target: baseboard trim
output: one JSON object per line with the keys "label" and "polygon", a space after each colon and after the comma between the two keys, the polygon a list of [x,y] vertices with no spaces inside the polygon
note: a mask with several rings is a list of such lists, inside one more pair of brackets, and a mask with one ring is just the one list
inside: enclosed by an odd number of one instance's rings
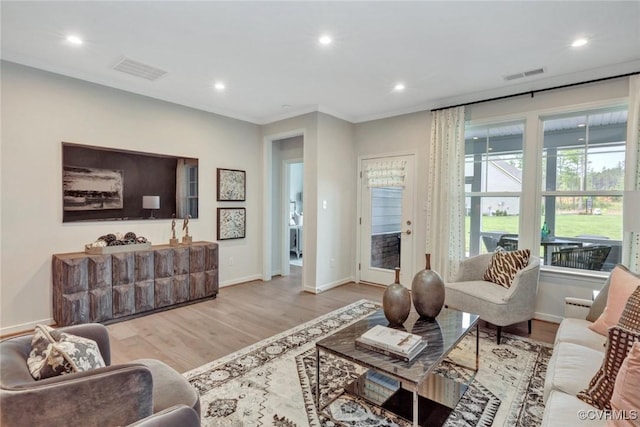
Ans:
{"label": "baseboard trim", "polygon": [[313,288],[308,286],[304,286],[304,291],[316,294],[320,293],[345,284],[350,283],[355,281],[353,277],[344,278],[315,288]]}
{"label": "baseboard trim", "polygon": [[558,324],[563,320],[563,317],[542,313],[535,312],[534,315],[534,319],[545,321]]}
{"label": "baseboard trim", "polygon": [[239,284],[258,280],[262,281],[262,275],[260,274],[255,274],[257,275],[248,276],[240,278],[233,279],[218,283],[220,288]]}
{"label": "baseboard trim", "polygon": [[36,325],[41,324],[52,326],[56,323],[53,318],[48,318],[37,321],[25,323],[13,326],[0,328],[0,339],[10,335],[18,335],[34,331]]}

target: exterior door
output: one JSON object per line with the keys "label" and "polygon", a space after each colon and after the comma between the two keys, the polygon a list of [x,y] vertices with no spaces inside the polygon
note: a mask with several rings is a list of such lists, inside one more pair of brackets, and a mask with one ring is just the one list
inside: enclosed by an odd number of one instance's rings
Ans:
{"label": "exterior door", "polygon": [[[414,245],[414,202],[415,168],[413,155],[367,159],[361,160],[361,204],[360,231],[360,252],[359,269],[361,281],[387,285],[394,282],[396,266],[401,268],[401,283],[409,288],[413,275]],[[402,174],[404,179],[397,179]],[[388,174],[389,179],[384,178]]]}

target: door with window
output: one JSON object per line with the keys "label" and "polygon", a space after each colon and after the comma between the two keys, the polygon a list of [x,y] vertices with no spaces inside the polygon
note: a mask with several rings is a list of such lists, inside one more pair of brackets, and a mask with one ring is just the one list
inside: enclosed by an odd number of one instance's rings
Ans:
{"label": "door with window", "polygon": [[361,281],[386,285],[394,282],[396,266],[401,269],[401,283],[406,286],[410,285],[413,274],[414,246],[414,191],[415,179],[413,154],[383,158],[363,159],[361,163],[361,187],[360,252],[359,268]]}

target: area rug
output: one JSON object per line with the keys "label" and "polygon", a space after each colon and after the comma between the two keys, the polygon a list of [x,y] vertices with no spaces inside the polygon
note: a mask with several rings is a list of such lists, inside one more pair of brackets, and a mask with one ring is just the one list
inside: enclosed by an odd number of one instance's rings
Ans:
{"label": "area rug", "polygon": [[[394,426],[409,426],[410,422],[344,392],[345,385],[364,373],[364,369],[348,361],[322,353],[321,412],[317,411],[315,403],[315,342],[356,321],[380,309],[380,305],[371,301],[361,300],[188,372],[184,375],[200,393],[202,426],[268,426],[287,427],[318,426],[326,427],[341,426],[357,427]],[[543,410],[542,395],[545,372],[552,349],[550,345],[502,333],[502,344],[496,345],[495,331],[480,328],[480,368],[469,388],[447,420],[444,426],[536,426],[540,424]],[[468,378],[469,372],[456,364],[474,365],[475,357],[475,331],[462,340],[438,368],[438,373],[461,381]]]}

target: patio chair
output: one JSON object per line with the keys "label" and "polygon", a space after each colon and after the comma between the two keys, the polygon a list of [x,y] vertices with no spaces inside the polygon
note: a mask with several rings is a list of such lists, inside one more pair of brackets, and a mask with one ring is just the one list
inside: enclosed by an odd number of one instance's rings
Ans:
{"label": "patio chair", "polygon": [[503,234],[496,245],[501,247],[507,251],[514,251],[518,250],[518,240],[517,242],[518,234]]}
{"label": "patio chair", "polygon": [[583,247],[573,247],[561,249],[551,254],[551,265],[588,270],[600,271],[612,248],[612,246],[598,245]]}

